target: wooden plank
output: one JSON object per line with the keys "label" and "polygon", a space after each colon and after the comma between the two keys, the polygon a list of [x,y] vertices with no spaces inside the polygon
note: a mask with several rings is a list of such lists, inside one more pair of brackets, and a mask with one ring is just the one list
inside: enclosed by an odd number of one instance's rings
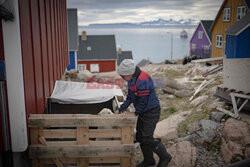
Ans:
{"label": "wooden plank", "polygon": [[39,128],[30,128],[30,138],[31,144],[39,144]]}
{"label": "wooden plank", "polygon": [[50,146],[57,146],[72,145],[77,145],[77,142],[75,141],[47,141],[47,144]]}
{"label": "wooden plank", "polygon": [[[121,141],[119,140],[111,140],[109,141],[89,141],[89,144],[87,145],[96,146],[114,146],[121,145]],[[47,141],[47,144],[50,146],[57,146],[72,145],[76,145],[78,144],[77,141]]]}
{"label": "wooden plank", "polygon": [[89,166],[89,162],[88,158],[81,158],[77,160],[77,167],[88,167]]}
{"label": "wooden plank", "polygon": [[[89,159],[89,163],[120,163],[120,159],[122,158],[116,157],[92,157],[90,158]],[[77,164],[77,160],[79,159],[75,158],[62,158],[59,160],[61,160],[63,164]],[[55,163],[51,160],[53,159],[41,159],[41,161],[45,164],[53,164]]]}
{"label": "wooden plank", "polygon": [[44,128],[43,133],[44,138],[76,138],[76,130],[74,129],[45,129]]}
{"label": "wooden plank", "polygon": [[120,163],[120,158],[118,157],[94,157],[89,159],[89,163]]}
{"label": "wooden plank", "polygon": [[131,163],[131,158],[129,157],[123,157],[121,158],[121,162],[120,166],[123,167],[131,167],[132,166]]}
{"label": "wooden plank", "polygon": [[90,141],[90,145],[93,146],[118,146],[122,144],[120,140],[111,140],[109,141]]}
{"label": "wooden plank", "polygon": [[129,126],[125,126],[123,127],[122,128],[122,137],[121,141],[122,139],[122,144],[132,144],[134,141],[134,132],[133,127]]}
{"label": "wooden plank", "polygon": [[[57,167],[63,167],[63,165],[59,159],[57,158],[51,160],[56,164]],[[48,146],[48,145],[44,137],[39,137],[39,140],[43,145]]]}
{"label": "wooden plank", "polygon": [[32,167],[39,167],[39,160],[38,159],[34,159],[33,161],[32,159]]}
{"label": "wooden plank", "polygon": [[39,114],[39,116],[31,116],[29,119],[29,127],[79,127],[98,126],[134,126],[136,122],[136,118],[135,116],[127,115],[125,116],[121,115],[120,117],[108,116],[85,116],[76,114],[74,117],[69,117],[65,116],[63,117],[59,117],[55,116],[58,114],[49,114],[43,115]]}
{"label": "wooden plank", "polygon": [[121,138],[121,129],[90,129],[89,132],[89,137],[92,138]]}
{"label": "wooden plank", "polygon": [[88,144],[89,142],[89,131],[88,127],[77,127],[77,144]]}
{"label": "wooden plank", "polygon": [[71,158],[82,157],[110,157],[129,157],[133,155],[134,153],[134,145],[132,144],[123,144],[125,145],[109,146],[101,146],[81,145],[76,145],[68,146],[70,145],[58,146],[49,146],[51,147],[45,146],[39,146],[31,145],[29,148],[29,155],[31,159],[42,158],[56,158],[67,157]]}

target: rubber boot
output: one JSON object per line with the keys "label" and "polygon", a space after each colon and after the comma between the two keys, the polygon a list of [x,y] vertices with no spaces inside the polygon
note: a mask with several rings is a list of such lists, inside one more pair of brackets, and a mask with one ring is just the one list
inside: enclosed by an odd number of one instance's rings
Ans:
{"label": "rubber boot", "polygon": [[144,159],[142,162],[135,166],[138,167],[146,167],[155,165],[155,161],[153,157],[153,152],[151,148],[149,147],[151,146],[146,146],[140,145],[143,155]]}
{"label": "rubber boot", "polygon": [[160,159],[158,164],[157,167],[167,167],[167,166],[171,160],[172,159],[171,155],[167,152],[165,146],[160,142],[154,149],[153,147],[153,152],[157,154],[158,155]]}

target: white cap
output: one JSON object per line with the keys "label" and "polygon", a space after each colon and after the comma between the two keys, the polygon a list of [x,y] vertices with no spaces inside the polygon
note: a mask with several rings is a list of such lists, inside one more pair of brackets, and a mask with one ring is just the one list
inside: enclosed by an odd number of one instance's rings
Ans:
{"label": "white cap", "polygon": [[134,60],[130,59],[124,59],[118,67],[117,72],[121,75],[131,75],[135,73],[136,66]]}

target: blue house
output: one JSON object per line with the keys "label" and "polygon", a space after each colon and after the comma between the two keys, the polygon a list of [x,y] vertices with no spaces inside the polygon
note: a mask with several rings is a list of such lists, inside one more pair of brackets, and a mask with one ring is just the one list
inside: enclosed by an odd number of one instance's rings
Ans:
{"label": "blue house", "polygon": [[78,57],[78,47],[79,43],[78,38],[78,22],[77,13],[77,9],[67,9],[68,25],[68,35],[69,59],[69,64],[67,68],[68,71],[72,69],[76,69],[77,71]]}
{"label": "blue house", "polygon": [[250,49],[250,13],[249,13],[239,21],[229,28],[226,32],[226,51],[225,49],[226,58],[250,58],[250,53],[249,55]]}
{"label": "blue house", "polygon": [[[229,28],[226,32],[226,42],[225,55],[223,58],[223,84],[217,87],[216,96],[224,100],[228,103],[232,103],[230,93],[239,93],[245,95],[249,95],[250,91],[250,79],[249,75],[250,69],[250,19],[250,13],[244,16],[244,17]],[[250,110],[250,100],[242,107],[247,110]],[[241,105],[243,101],[239,101],[239,105]]]}

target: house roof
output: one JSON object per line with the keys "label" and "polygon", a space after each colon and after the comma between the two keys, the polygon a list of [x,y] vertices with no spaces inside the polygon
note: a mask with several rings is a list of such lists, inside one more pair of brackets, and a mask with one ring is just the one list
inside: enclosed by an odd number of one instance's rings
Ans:
{"label": "house roof", "polygon": [[78,50],[78,22],[77,13],[77,9],[67,9],[68,25],[68,41],[69,51],[73,51]]}
{"label": "house roof", "polygon": [[250,13],[249,13],[240,20],[230,27],[226,32],[228,34],[233,35],[237,35],[244,30],[249,26],[250,26]]}
{"label": "house roof", "polygon": [[149,60],[143,59],[137,64],[137,66],[142,67],[151,63]]}
{"label": "house roof", "polygon": [[213,21],[214,20],[201,20],[201,23],[207,35],[211,42],[212,36],[212,34],[210,30],[210,26],[212,25]]}
{"label": "house roof", "polygon": [[[218,18],[221,11],[224,7],[225,4],[227,0],[224,0],[215,18],[210,28],[210,30],[211,32],[217,19]],[[244,4],[247,6],[248,10],[249,13],[250,11],[250,0],[243,0]]]}
{"label": "house roof", "polygon": [[115,37],[114,35],[87,35],[87,39],[86,40],[82,40],[81,36],[79,36],[79,59],[82,60],[116,60],[117,58],[116,46]]}
{"label": "house roof", "polygon": [[132,52],[133,51],[122,51],[122,53],[120,54],[118,53],[117,61],[117,65],[121,65],[119,64],[125,59],[133,59]]}
{"label": "house roof", "polygon": [[250,0],[243,0],[248,9],[249,12],[250,9]]}

